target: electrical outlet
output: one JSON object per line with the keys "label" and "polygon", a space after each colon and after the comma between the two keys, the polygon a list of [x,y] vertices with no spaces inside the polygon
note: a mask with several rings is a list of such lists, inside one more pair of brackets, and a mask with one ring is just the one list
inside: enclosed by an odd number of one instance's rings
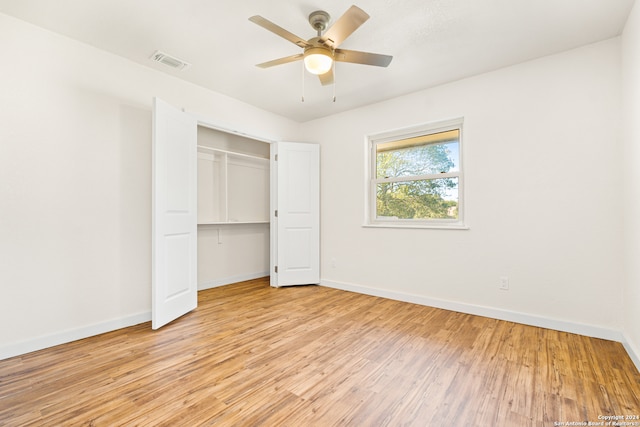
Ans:
{"label": "electrical outlet", "polygon": [[335,258],[331,258],[331,266],[332,268],[336,268],[336,260]]}
{"label": "electrical outlet", "polygon": [[501,276],[500,278],[500,282],[499,289],[502,290],[509,290],[509,280],[508,276]]}

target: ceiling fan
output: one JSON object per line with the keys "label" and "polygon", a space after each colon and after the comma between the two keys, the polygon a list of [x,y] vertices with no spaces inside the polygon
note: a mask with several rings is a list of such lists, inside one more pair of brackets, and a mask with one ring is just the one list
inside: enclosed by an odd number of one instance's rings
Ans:
{"label": "ceiling fan", "polygon": [[353,5],[328,29],[327,28],[331,17],[327,12],[319,10],[311,13],[308,19],[310,24],[317,32],[317,36],[307,40],[303,39],[258,15],[252,16],[249,20],[304,49],[303,53],[293,55],[259,64],[256,65],[261,68],[266,68],[300,60],[304,60],[305,67],[310,73],[318,75],[322,85],[332,84],[334,80],[333,65],[334,61],[387,67],[392,60],[393,56],[351,50],[339,49],[339,45],[366,21],[370,16],[357,6]]}

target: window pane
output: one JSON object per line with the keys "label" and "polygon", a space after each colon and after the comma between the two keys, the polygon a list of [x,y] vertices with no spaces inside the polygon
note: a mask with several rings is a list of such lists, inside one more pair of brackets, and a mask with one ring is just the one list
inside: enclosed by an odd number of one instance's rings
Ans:
{"label": "window pane", "polygon": [[381,219],[458,219],[458,178],[444,178],[442,179],[423,180],[389,183],[377,183],[376,218]]}
{"label": "window pane", "polygon": [[408,176],[415,176],[459,171],[459,129],[454,130],[383,143],[376,145],[376,178],[386,178]]}

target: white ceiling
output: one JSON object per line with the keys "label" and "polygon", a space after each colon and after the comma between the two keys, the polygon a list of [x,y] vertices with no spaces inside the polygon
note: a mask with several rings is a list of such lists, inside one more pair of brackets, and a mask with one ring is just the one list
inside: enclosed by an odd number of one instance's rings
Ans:
{"label": "white ceiling", "polygon": [[[389,68],[343,63],[336,64],[336,103],[332,102],[334,86],[321,86],[316,76],[307,75],[304,81],[305,103],[301,102],[303,84],[301,63],[297,62],[266,69],[256,68],[255,64],[301,52],[300,48],[249,21],[250,15],[260,15],[306,40],[316,35],[306,19],[313,10],[323,9],[330,13],[334,22],[353,3],[335,0],[0,0],[0,12],[26,21],[267,110],[302,122],[376,102],[462,78],[613,37],[621,33],[634,0],[357,0],[357,5],[372,17],[342,44],[342,48],[394,55]],[[155,50],[162,50],[192,64],[188,69],[177,71],[148,59]]]}

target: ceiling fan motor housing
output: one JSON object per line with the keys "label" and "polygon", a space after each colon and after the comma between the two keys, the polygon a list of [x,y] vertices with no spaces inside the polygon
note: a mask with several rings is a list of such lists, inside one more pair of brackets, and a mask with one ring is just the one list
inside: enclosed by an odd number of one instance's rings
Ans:
{"label": "ceiling fan motor housing", "polygon": [[317,31],[319,35],[327,29],[330,20],[330,16],[327,12],[319,10],[312,12],[309,16],[309,22],[313,28]]}

